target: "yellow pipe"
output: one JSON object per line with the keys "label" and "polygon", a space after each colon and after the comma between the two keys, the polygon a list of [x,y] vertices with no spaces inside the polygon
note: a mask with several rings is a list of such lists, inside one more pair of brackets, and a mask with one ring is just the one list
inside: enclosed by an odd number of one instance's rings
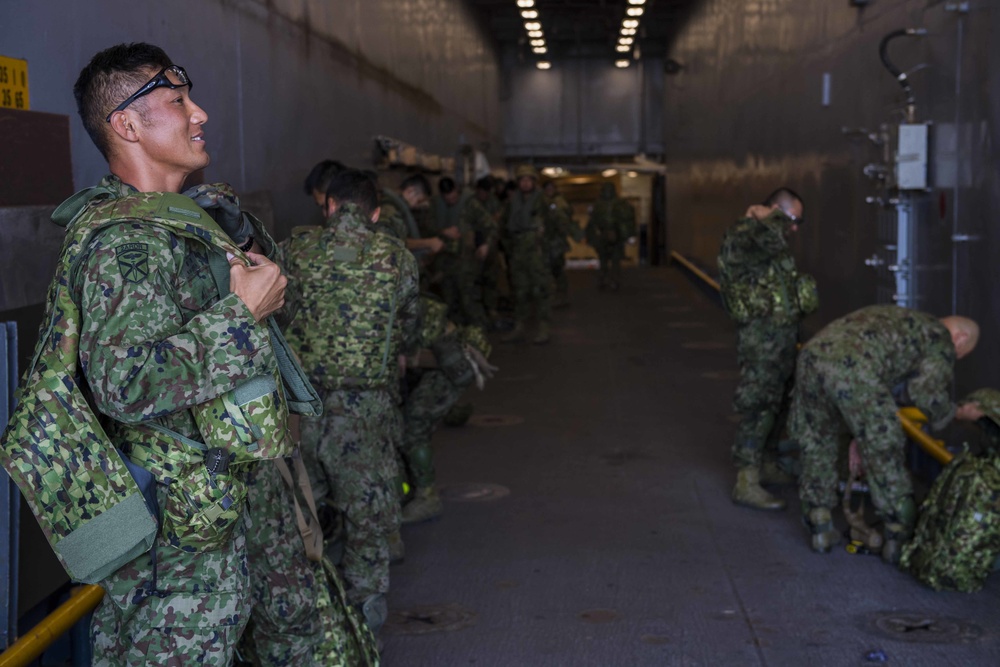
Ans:
{"label": "yellow pipe", "polygon": [[73,589],[70,598],[0,655],[0,667],[24,667],[40,656],[51,644],[100,603],[105,594],[104,589],[96,585],[80,586]]}
{"label": "yellow pipe", "polygon": [[706,274],[706,273],[681,255],[677,251],[672,251],[671,256],[674,260],[681,264],[710,286],[717,291],[720,291],[720,287],[719,283]]}
{"label": "yellow pipe", "polygon": [[933,438],[922,430],[912,419],[913,410],[920,415],[921,421],[925,423],[928,418],[915,408],[903,408],[897,413],[904,430],[911,439],[941,464],[947,465],[955,456],[945,448],[943,442]]}
{"label": "yellow pipe", "polygon": [[[956,456],[944,448],[944,443],[924,433],[918,424],[927,424],[927,416],[917,408],[900,408],[897,414],[906,434],[926,452],[932,456],[943,465],[947,465]],[[703,280],[716,290],[719,290],[719,283],[715,282],[710,276],[689,261],[675,250],[669,254],[675,261],[681,263],[692,273]]]}

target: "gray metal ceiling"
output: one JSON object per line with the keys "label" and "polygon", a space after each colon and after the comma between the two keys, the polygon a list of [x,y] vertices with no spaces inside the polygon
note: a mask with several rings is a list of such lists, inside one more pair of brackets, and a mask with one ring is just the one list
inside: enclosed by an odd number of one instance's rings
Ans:
{"label": "gray metal ceiling", "polygon": [[[627,0],[536,0],[535,7],[539,12],[551,58],[556,59],[561,55],[597,55],[601,53],[612,54],[628,4]],[[647,0],[644,6],[645,12],[641,18],[637,42],[641,50],[651,53],[664,53],[669,46],[670,41],[692,9],[701,0]],[[530,51],[517,0],[465,0],[478,10],[498,43],[504,46],[518,45],[526,51]]]}

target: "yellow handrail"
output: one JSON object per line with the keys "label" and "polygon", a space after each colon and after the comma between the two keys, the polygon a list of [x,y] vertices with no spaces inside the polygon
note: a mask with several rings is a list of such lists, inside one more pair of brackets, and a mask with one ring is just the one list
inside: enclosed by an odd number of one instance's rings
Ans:
{"label": "yellow handrail", "polygon": [[104,589],[96,585],[90,585],[73,588],[69,599],[18,640],[0,655],[0,667],[25,667],[42,654],[51,644],[100,603],[105,594]]}
{"label": "yellow handrail", "polygon": [[[927,423],[927,417],[917,408],[907,407],[899,410],[897,414],[905,432],[914,442],[938,461],[945,465],[955,457],[944,446],[943,442],[933,438],[922,430],[918,424]],[[669,253],[673,259],[684,266],[690,271],[718,292],[720,287],[718,282],[713,279],[676,251]]]}

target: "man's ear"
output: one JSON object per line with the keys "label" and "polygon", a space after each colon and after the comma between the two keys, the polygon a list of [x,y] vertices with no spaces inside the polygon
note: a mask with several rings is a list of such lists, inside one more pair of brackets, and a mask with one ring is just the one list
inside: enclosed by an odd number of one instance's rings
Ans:
{"label": "man's ear", "polygon": [[376,207],[371,216],[371,222],[373,223],[377,223],[379,219],[380,215],[381,209],[380,207]]}
{"label": "man's ear", "polygon": [[134,121],[126,111],[122,111],[113,113],[110,123],[112,131],[122,139],[128,142],[136,142],[138,139],[135,129]]}
{"label": "man's ear", "polygon": [[961,354],[965,352],[969,339],[969,333],[962,329],[957,327],[950,331],[951,337],[957,354]]}

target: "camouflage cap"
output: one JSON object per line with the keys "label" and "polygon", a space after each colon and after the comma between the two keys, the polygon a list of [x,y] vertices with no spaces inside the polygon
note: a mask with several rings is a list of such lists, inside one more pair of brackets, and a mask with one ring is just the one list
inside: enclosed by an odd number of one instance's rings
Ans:
{"label": "camouflage cap", "polygon": [[515,171],[515,177],[520,178],[526,176],[531,177],[537,180],[539,178],[539,174],[537,170],[533,165],[527,164],[522,164],[517,167]]}
{"label": "camouflage cap", "polygon": [[980,407],[986,417],[1000,426],[1000,390],[989,388],[981,388],[967,395],[959,404],[964,404],[975,403]]}

